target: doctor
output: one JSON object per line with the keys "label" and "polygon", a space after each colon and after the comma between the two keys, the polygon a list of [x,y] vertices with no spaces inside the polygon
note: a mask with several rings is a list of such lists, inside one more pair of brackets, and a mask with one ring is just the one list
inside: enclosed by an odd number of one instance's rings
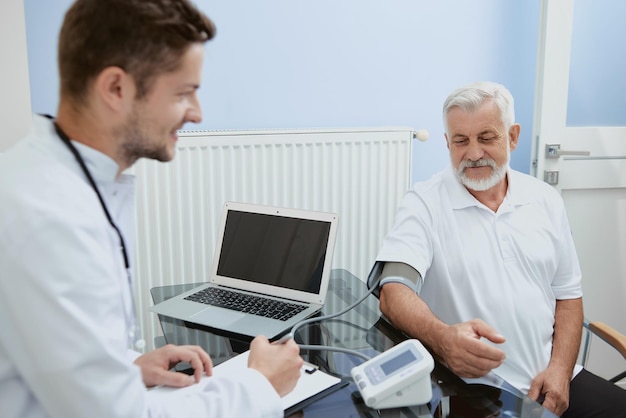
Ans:
{"label": "doctor", "polygon": [[[225,417],[284,416],[279,397],[294,389],[302,362],[297,344],[272,345],[261,335],[252,342],[248,369],[236,376],[212,379],[202,392],[171,404],[152,397],[146,388],[157,385],[186,386],[197,383],[203,373],[212,374],[211,358],[199,346],[167,346],[143,355],[133,349],[142,345],[135,329],[131,278],[134,204],[133,178],[122,173],[141,157],[170,161],[174,156],[178,130],[187,122],[200,122],[202,113],[195,93],[200,86],[204,43],[214,37],[215,28],[210,20],[186,0],[77,0],[66,14],[60,34],[58,56],[61,88],[57,119],[35,116],[31,133],[0,158],[0,401],[3,417],[115,417],[204,416]],[[195,370],[194,377],[169,370],[180,361],[190,362]]]}

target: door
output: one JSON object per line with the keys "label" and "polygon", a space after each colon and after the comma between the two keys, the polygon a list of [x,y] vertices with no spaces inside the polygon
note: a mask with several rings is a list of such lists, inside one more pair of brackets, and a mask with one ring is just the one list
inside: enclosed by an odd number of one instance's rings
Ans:
{"label": "door", "polygon": [[3,90],[0,96],[0,126],[2,126],[2,135],[0,135],[0,152],[4,151],[28,133],[32,119],[29,80],[29,72],[27,54],[27,44],[24,5],[22,0],[3,0],[0,6],[0,49],[4,64],[0,68],[0,79],[8,81],[3,83]]}
{"label": "door", "polygon": [[[626,29],[621,29],[626,9],[621,0],[542,0],[535,114],[532,174],[555,185],[564,198],[583,274],[584,309],[586,318],[605,322],[626,334],[626,114],[623,60]],[[594,341],[588,369],[606,378],[612,377],[624,369],[624,361],[605,346]],[[596,56],[603,50],[609,51],[602,58]]]}

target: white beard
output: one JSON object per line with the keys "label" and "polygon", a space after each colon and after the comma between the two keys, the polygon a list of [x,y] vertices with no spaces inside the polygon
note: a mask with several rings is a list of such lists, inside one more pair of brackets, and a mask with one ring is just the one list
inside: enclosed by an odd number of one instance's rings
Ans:
{"label": "white beard", "polygon": [[[463,160],[455,170],[456,177],[464,186],[471,190],[480,192],[488,190],[497,185],[505,177],[509,167],[509,157],[507,160],[502,166],[498,167],[493,159],[481,159],[474,161]],[[493,170],[491,175],[489,177],[480,179],[473,179],[466,176],[463,170],[468,167],[481,167],[483,166],[490,166]]]}

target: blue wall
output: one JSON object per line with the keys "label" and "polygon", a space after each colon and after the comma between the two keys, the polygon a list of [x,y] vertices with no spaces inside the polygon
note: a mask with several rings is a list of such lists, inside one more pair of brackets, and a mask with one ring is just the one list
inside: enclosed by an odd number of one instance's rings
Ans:
{"label": "blue wall", "polygon": [[[441,106],[448,93],[457,86],[474,80],[492,80],[506,84],[516,99],[517,120],[523,125],[520,144],[512,155],[511,165],[520,171],[529,172],[539,13],[539,0],[508,1],[496,0],[308,0],[264,0],[198,0],[197,4],[216,22],[219,35],[207,45],[203,84],[199,93],[204,113],[203,123],[184,129],[229,129],[400,126],[430,130],[430,140],[414,144],[414,180],[425,179],[449,163],[441,119]],[[44,8],[38,0],[25,0],[33,111],[56,114],[58,83],[55,56],[57,33],[70,0],[49,0]]]}

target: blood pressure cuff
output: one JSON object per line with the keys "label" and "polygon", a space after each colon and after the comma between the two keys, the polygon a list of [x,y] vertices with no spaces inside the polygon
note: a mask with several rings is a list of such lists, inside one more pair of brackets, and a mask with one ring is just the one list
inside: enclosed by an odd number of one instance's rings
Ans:
{"label": "blood pressure cuff", "polygon": [[414,290],[418,294],[423,281],[419,272],[407,264],[398,262],[388,262],[376,261],[368,276],[367,283],[368,289],[370,289],[374,286],[378,287],[372,292],[378,299],[380,295],[379,289],[382,285],[393,282],[403,284]]}

